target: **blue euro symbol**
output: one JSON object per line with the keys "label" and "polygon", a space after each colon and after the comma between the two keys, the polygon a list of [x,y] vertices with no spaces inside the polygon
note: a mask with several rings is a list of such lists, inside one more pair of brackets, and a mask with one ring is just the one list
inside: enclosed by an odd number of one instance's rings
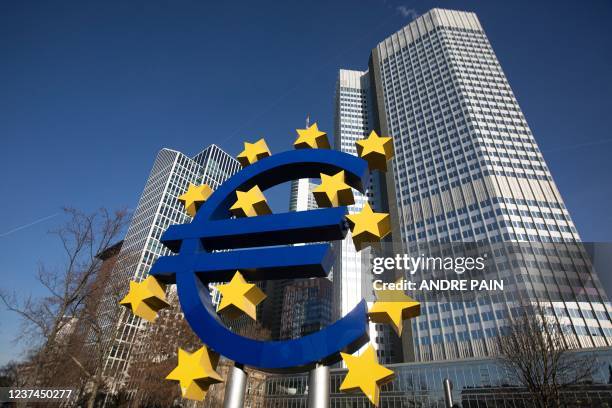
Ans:
{"label": "blue euro symbol", "polygon": [[[238,269],[247,280],[290,279],[327,276],[333,264],[333,249],[328,241],[344,239],[347,232],[345,221],[347,207],[339,207],[231,219],[229,209],[235,200],[235,190],[245,191],[257,185],[263,190],[288,181],[303,178],[318,178],[320,173],[331,174],[344,170],[347,184],[363,193],[368,174],[367,164],[363,159],[339,151],[323,149],[302,149],[275,154],[246,167],[222,184],[199,209],[191,223],[170,226],[161,238],[162,243],[177,255],[160,257],[149,272],[164,283],[176,283],[181,307],[188,323],[204,344],[220,354],[238,363],[273,372],[291,372],[308,370],[318,363],[332,364],[340,360],[339,352],[353,353],[368,341],[367,307],[364,300],[339,320],[317,332],[295,339],[279,341],[262,341],[241,336],[228,329],[220,320],[211,301],[207,283],[229,281]],[[308,245],[290,245],[304,242]]]}

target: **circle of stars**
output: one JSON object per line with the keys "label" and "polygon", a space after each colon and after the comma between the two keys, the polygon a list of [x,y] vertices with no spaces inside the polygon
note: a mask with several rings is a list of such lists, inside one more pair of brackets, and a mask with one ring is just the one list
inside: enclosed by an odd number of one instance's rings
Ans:
{"label": "circle of stars", "polygon": [[[203,346],[193,354],[178,348],[178,365],[165,379],[179,382],[183,398],[203,401],[210,385],[224,381],[215,370],[220,356]],[[371,344],[358,356],[340,352],[348,371],[340,387],[343,392],[362,391],[374,406],[379,406],[380,387],[393,379],[395,375],[393,371],[378,363],[376,352]],[[256,308],[267,296],[254,284],[246,281],[240,271],[236,271],[230,282],[215,286],[222,296],[216,311],[231,319],[246,315],[256,321]],[[385,290],[377,292],[377,299],[367,313],[371,322],[390,325],[398,335],[402,335],[404,321],[420,315],[420,304],[401,291]],[[165,295],[165,287],[151,275],[141,282],[131,281],[128,294],[118,303],[130,309],[132,313],[150,322],[154,321],[159,311],[168,306]],[[360,211],[345,217],[351,232],[353,242],[357,251],[379,242],[391,232],[390,214],[377,212],[366,202]],[[353,205],[355,201],[352,189],[347,183],[344,170],[334,174],[320,174],[321,182],[312,192],[319,207],[333,207]],[[386,172],[388,161],[393,157],[393,140],[389,137],[381,137],[373,130],[367,138],[356,141],[357,155],[368,163],[368,170]],[[229,210],[231,215],[238,217],[252,217],[270,214],[271,210],[263,193],[257,185],[246,191],[236,191],[236,200]],[[330,144],[327,135],[315,123],[306,129],[296,129],[298,136],[294,143],[295,149],[330,149]],[[212,189],[205,184],[199,186],[189,183],[186,192],[177,197],[190,217],[194,217],[200,207],[212,194]],[[245,142],[243,151],[238,154],[237,159],[243,168],[272,155],[263,137],[253,143]]]}

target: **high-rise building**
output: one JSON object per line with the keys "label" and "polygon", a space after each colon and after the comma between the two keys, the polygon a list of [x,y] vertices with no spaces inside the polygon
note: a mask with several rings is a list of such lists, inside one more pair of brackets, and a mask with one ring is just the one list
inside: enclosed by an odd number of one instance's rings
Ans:
{"label": "high-rise building", "polygon": [[283,296],[281,318],[280,338],[285,339],[295,339],[316,332],[330,324],[332,321],[332,283],[329,279],[323,278],[313,278],[309,279],[298,279],[289,281],[285,286],[283,292]]}
{"label": "high-rise building", "polygon": [[105,292],[105,288],[109,286],[111,277],[118,258],[119,253],[123,244],[123,239],[103,249],[95,257],[102,261],[98,272],[92,285],[92,290],[85,303],[85,308],[90,311],[94,315],[100,319],[94,323],[89,322],[84,325],[80,325],[79,330],[83,330],[87,331],[86,338],[86,345],[89,347],[95,347],[100,338],[96,332],[90,328],[97,325],[99,321],[101,323],[105,321],[101,314],[101,308],[105,306],[104,298]]}
{"label": "high-rise building", "polygon": [[290,198],[289,211],[305,211],[317,208],[317,205],[312,191],[317,185],[309,179],[300,179],[291,181],[290,186]]}
{"label": "high-rise building", "polygon": [[[475,242],[495,244],[512,268],[498,271],[512,287],[523,288],[529,302],[537,302],[565,331],[568,344],[578,347],[608,346],[612,344],[611,306],[580,247],[567,247],[580,242],[580,238],[515,97],[478,19],[474,13],[433,9],[378,44],[371,53],[368,72],[341,70],[336,95],[336,147],[354,154],[354,140],[365,137],[371,128],[394,139],[395,156],[386,177],[388,207],[393,219],[393,239],[396,250],[419,255],[432,243]],[[412,320],[404,347],[404,359],[422,361],[494,355],[496,351],[496,338],[504,331],[508,317],[517,312],[518,289],[498,294],[485,294],[476,301],[424,302],[421,317]],[[360,256],[344,241],[339,268],[342,278],[338,281],[342,314],[371,289],[366,278],[359,273]],[[508,242],[538,243],[521,248],[522,255],[513,259]],[[376,197],[384,194],[368,191],[368,197],[358,196],[353,212],[368,198],[376,206]],[[565,267],[568,261],[571,266],[561,274],[556,272],[559,265]],[[566,253],[579,254],[568,259]]]}
{"label": "high-rise building", "polygon": [[[169,225],[189,222],[190,218],[177,198],[186,191],[190,182],[197,185],[206,183],[214,190],[224,181],[239,170],[240,166],[237,160],[215,145],[211,145],[192,158],[174,150],[163,149],[158,153],[138,204],[135,210],[114,268],[111,280],[117,285],[125,288],[130,280],[140,281],[145,278],[156,259],[171,253],[158,241]],[[118,319],[110,318],[117,315],[114,308],[118,307],[115,296],[108,296],[102,312],[109,316],[103,327],[112,343],[109,354],[105,362],[104,375],[114,381],[122,381],[127,371],[131,351],[141,324],[141,319],[122,307]]]}
{"label": "high-rise building", "polygon": [[[335,103],[334,148],[353,155],[357,155],[355,142],[368,136],[373,129],[375,120],[373,107],[375,103],[368,72],[345,70],[340,70],[336,88]],[[368,267],[372,251],[368,248],[358,251],[355,248],[349,231],[345,239],[334,244],[336,255],[333,271],[334,299],[334,315],[336,319],[348,313],[364,298],[372,300],[373,290],[373,279]],[[385,180],[381,172],[375,171],[370,174],[369,183],[364,194],[354,191],[355,203],[348,207],[349,213],[360,212],[367,201],[375,211],[382,212],[387,211]],[[402,352],[398,344],[399,340],[386,325],[370,324],[370,335],[380,361],[387,363],[402,361]]]}
{"label": "high-rise building", "polygon": [[[310,179],[304,178],[305,179],[292,180],[290,184],[290,196],[289,211],[305,211],[318,208],[317,204],[312,191],[316,186]],[[310,127],[310,116],[308,115],[306,119],[306,129]]]}

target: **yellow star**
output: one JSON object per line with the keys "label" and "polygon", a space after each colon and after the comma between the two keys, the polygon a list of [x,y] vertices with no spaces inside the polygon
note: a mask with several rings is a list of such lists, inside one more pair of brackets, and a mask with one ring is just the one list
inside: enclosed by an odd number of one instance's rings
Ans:
{"label": "yellow star", "polygon": [[264,195],[257,185],[245,192],[236,191],[237,201],[230,207],[230,211],[237,217],[250,217],[262,215],[271,214],[271,210]]}
{"label": "yellow star", "polygon": [[379,387],[389,382],[394,378],[395,374],[392,370],[388,369],[382,365],[378,364],[376,353],[371,343],[361,356],[355,356],[341,352],[341,356],[348,369],[348,373],[340,386],[340,391],[353,391],[360,390],[366,395],[373,405],[378,406],[379,402]]}
{"label": "yellow star", "polygon": [[380,290],[376,292],[377,296],[377,300],[370,309],[368,313],[372,322],[377,323],[390,324],[400,337],[403,326],[403,321],[420,315],[420,303],[408,296],[401,290]]}
{"label": "yellow star", "polygon": [[294,143],[294,148],[299,149],[308,148],[329,149],[330,145],[326,133],[319,130],[317,123],[315,123],[306,129],[296,129],[298,137]]}
{"label": "yellow star", "polygon": [[374,170],[387,171],[387,161],[391,159],[394,155],[393,140],[389,137],[379,137],[375,131],[372,131],[367,139],[360,140],[356,141],[357,152],[359,156],[367,161],[370,170]]}
{"label": "yellow star", "polygon": [[237,159],[243,167],[245,167],[271,155],[271,153],[264,139],[263,138],[254,143],[244,142],[244,149],[237,157]]}
{"label": "yellow star", "polygon": [[359,213],[347,215],[347,219],[351,228],[352,238],[356,249],[360,250],[370,245],[375,242],[378,242],[388,234],[391,230],[390,217],[388,213],[375,213],[367,202]]}
{"label": "yellow star", "polygon": [[319,207],[334,207],[354,204],[354,197],[351,187],[345,183],[345,171],[341,171],[333,176],[326,175],[321,173],[321,184],[315,188],[312,192]]}
{"label": "yellow star", "polygon": [[178,364],[174,370],[167,375],[166,379],[169,380],[179,381],[182,397],[193,400],[203,401],[210,385],[223,381],[220,375],[215,371],[218,361],[219,356],[215,353],[209,352],[205,345],[194,353],[189,353],[179,347],[178,354]]}
{"label": "yellow star", "polygon": [[217,309],[218,312],[223,314],[230,319],[235,319],[243,313],[256,320],[256,306],[264,300],[267,296],[254,284],[248,283],[239,271],[236,272],[231,281],[227,284],[217,286],[217,290],[221,291],[222,299]]}
{"label": "yellow star", "polygon": [[188,190],[183,194],[178,197],[178,200],[183,203],[186,212],[189,216],[194,217],[196,213],[199,208],[209,197],[212,193],[212,189],[206,184],[201,185],[197,186],[189,182]]}
{"label": "yellow star", "polygon": [[162,309],[169,306],[165,298],[165,287],[161,284],[152,276],[148,276],[143,282],[130,281],[130,288],[128,293],[119,303],[127,308],[131,309],[132,313],[152,323],[157,316],[157,312]]}

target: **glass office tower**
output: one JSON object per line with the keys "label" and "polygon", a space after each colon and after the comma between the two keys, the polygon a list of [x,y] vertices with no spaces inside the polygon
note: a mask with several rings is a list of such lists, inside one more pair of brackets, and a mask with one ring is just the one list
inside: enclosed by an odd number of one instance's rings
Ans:
{"label": "glass office tower", "polygon": [[[354,148],[354,141],[365,136],[371,128],[394,138],[395,155],[387,178],[388,208],[394,220],[393,238],[396,250],[420,255],[433,243],[474,242],[494,244],[509,268],[495,268],[512,289],[500,294],[486,294],[473,301],[424,302],[421,317],[412,320],[412,335],[404,336],[404,359],[422,361],[495,355],[498,336],[506,329],[508,316],[517,313],[518,292],[525,293],[529,302],[537,302],[564,330],[568,343],[575,347],[607,346],[612,343],[611,307],[579,244],[580,238],[521,110],[475,13],[433,9],[378,44],[371,54],[368,72],[340,70],[339,92],[336,97],[337,124],[336,145],[346,151]],[[364,277],[353,273],[359,264],[350,248],[343,248],[345,278],[342,289],[342,312],[367,289],[357,288]],[[508,246],[508,242],[522,243],[519,248]]]}
{"label": "glass office tower", "polygon": [[283,289],[282,310],[280,318],[280,339],[296,339],[318,331],[332,323],[331,312],[332,314],[332,282],[326,278],[311,278],[309,279],[297,279],[288,281]]}
{"label": "glass office tower", "polygon": [[[158,257],[171,254],[158,240],[169,225],[189,222],[191,218],[185,212],[183,206],[176,198],[186,191],[189,183],[200,184],[206,183],[214,190],[224,181],[240,169],[238,161],[215,145],[211,145],[192,158],[172,149],[162,149],[157,156],[141,197],[132,218],[122,247],[112,274],[112,282],[126,289],[130,280],[140,281],[146,278],[151,267]],[[105,323],[104,330],[112,343],[104,368],[104,375],[113,381],[123,381],[126,374],[131,352],[141,326],[141,319],[122,307],[116,320],[117,313],[114,308],[118,308],[117,300],[112,296],[108,296],[101,312],[109,317]]]}
{"label": "glass office tower", "polygon": [[290,186],[290,198],[289,211],[305,211],[318,208],[312,192],[313,189],[318,185],[309,179],[299,179],[291,181]]}

